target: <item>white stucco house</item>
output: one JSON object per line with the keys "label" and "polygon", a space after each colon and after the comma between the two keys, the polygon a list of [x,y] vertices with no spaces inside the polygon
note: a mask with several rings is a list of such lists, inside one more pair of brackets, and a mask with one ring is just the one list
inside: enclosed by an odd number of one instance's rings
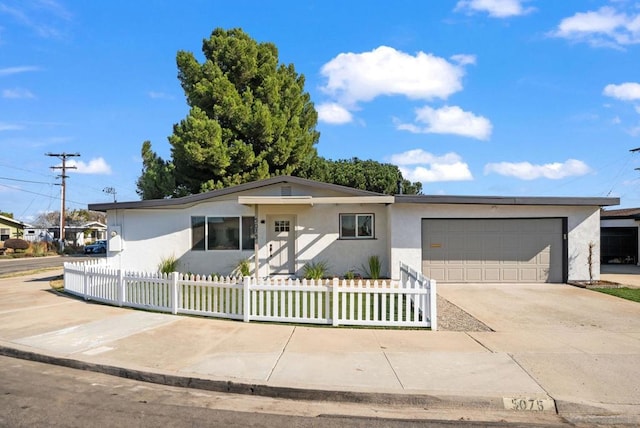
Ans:
{"label": "white stucco house", "polygon": [[88,209],[107,212],[108,260],[113,266],[127,270],[155,271],[163,258],[176,257],[179,271],[199,274],[230,273],[241,259],[249,259],[254,274],[262,277],[272,275],[302,275],[305,263],[323,261],[327,263],[331,275],[341,276],[351,270],[359,271],[371,255],[378,255],[382,261],[382,274],[395,280],[399,275],[399,262],[404,263],[441,282],[560,282],[589,279],[588,254],[594,250],[592,271],[599,278],[600,208],[619,204],[619,198],[551,197],[497,197],[406,195],[391,196],[288,176],[280,176],[259,181],[182,198],[128,202],[90,204]]}

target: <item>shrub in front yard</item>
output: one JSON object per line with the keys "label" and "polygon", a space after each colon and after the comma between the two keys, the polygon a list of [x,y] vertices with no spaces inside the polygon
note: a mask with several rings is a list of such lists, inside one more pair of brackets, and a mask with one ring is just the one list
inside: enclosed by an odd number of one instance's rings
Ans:
{"label": "shrub in front yard", "polygon": [[21,239],[16,238],[12,238],[4,241],[4,247],[9,249],[13,249],[16,252],[23,252],[29,248],[30,247],[30,243],[28,241]]}
{"label": "shrub in front yard", "polygon": [[158,266],[158,271],[162,273],[168,274],[176,271],[177,267],[178,261],[175,256],[174,257],[173,255],[166,258],[162,258],[161,261]]}
{"label": "shrub in front yard", "polygon": [[321,279],[327,275],[328,267],[328,263],[325,261],[320,261],[316,262],[310,261],[304,265],[303,269],[304,273],[304,278],[308,279],[312,279],[316,280]]}

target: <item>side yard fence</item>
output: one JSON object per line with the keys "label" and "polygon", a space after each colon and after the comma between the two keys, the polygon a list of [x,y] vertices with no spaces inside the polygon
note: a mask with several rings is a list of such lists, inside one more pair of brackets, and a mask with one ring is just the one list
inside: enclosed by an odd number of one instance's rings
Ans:
{"label": "side yard fence", "polygon": [[102,262],[92,263],[64,263],[64,287],[67,292],[92,300],[109,304],[179,314],[189,314],[241,320],[325,324],[334,325],[429,327],[433,330],[437,330],[436,283],[405,265],[400,266],[401,276],[400,281],[360,281],[335,279],[320,280],[235,278],[190,276],[175,272],[170,274],[127,272],[109,267]]}

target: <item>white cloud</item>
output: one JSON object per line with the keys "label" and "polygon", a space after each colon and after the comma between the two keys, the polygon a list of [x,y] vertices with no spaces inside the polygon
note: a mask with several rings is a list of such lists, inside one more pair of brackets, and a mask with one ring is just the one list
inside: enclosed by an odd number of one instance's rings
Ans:
{"label": "white cloud", "polygon": [[478,12],[487,12],[491,17],[498,18],[506,18],[514,16],[519,16],[527,14],[536,9],[529,7],[524,7],[524,2],[527,0],[461,0],[456,4],[455,11],[461,11],[469,13]]}
{"label": "white cloud", "polygon": [[343,124],[351,122],[353,119],[352,114],[346,109],[340,105],[336,103],[325,103],[317,106],[316,109],[318,113],[318,119],[323,122],[331,124]]}
{"label": "white cloud", "polygon": [[18,88],[12,89],[6,89],[2,91],[2,97],[8,99],[31,99],[35,98],[33,93],[26,89]]}
{"label": "white cloud", "polygon": [[41,37],[48,38],[58,38],[63,36],[66,24],[72,19],[72,14],[63,6],[54,0],[38,0],[40,1],[20,2],[13,7],[9,6],[5,3],[0,3],[0,13],[8,16],[21,25],[31,30]]}
{"label": "white cloud", "polygon": [[472,180],[473,178],[468,166],[461,158],[458,154],[452,152],[441,156],[437,156],[418,148],[401,153],[392,155],[389,162],[398,166],[404,178],[411,181],[428,182],[453,181],[463,181]]}
{"label": "white cloud", "polygon": [[518,178],[524,180],[532,180],[540,178],[555,179],[560,179],[572,176],[583,176],[591,171],[588,165],[581,161],[573,159],[569,159],[562,163],[558,162],[541,165],[535,165],[528,162],[522,162],[514,163],[510,162],[490,163],[485,165],[484,174],[487,175],[491,173]]}
{"label": "white cloud", "polygon": [[465,54],[457,54],[451,56],[450,59],[455,62],[462,66],[469,65],[475,65],[477,59],[475,55]]}
{"label": "white cloud", "polygon": [[580,12],[562,20],[555,30],[550,33],[551,36],[562,38],[578,42],[585,42],[593,46],[620,48],[623,46],[640,43],[640,14],[628,14],[609,6],[605,6],[595,11]]}
{"label": "white cloud", "polygon": [[484,117],[475,115],[471,112],[467,112],[456,106],[446,106],[439,109],[435,109],[428,106],[416,110],[416,121],[419,124],[398,124],[397,129],[404,130],[415,133],[426,133],[451,134],[474,138],[482,140],[486,140],[490,137],[492,130],[492,125],[490,121]]}
{"label": "white cloud", "polygon": [[362,53],[341,53],[323,66],[320,73],[329,80],[322,89],[346,108],[352,107],[359,102],[370,101],[379,96],[390,96],[399,95],[414,99],[429,99],[438,98],[445,99],[462,88],[461,80],[464,74],[464,69],[458,65],[452,64],[445,59],[428,53],[420,52],[413,56],[390,47],[381,46],[371,51]]}
{"label": "white cloud", "polygon": [[111,168],[102,157],[98,157],[93,159],[86,163],[82,161],[71,160],[67,162],[67,165],[71,167],[76,167],[76,169],[69,170],[69,172],[73,172],[81,174],[111,174]]}
{"label": "white cloud", "polygon": [[153,99],[166,99],[171,100],[175,98],[171,95],[163,92],[152,91],[148,91],[148,96]]}
{"label": "white cloud", "polygon": [[25,128],[21,125],[14,124],[10,123],[0,122],[0,131],[4,131],[21,130]]}
{"label": "white cloud", "polygon": [[636,100],[640,100],[640,83],[631,82],[627,82],[619,85],[609,84],[604,88],[603,93],[606,96],[612,97],[620,100],[629,101]]}
{"label": "white cloud", "polygon": [[17,67],[12,67],[0,68],[0,77],[9,76],[9,75],[18,74],[22,73],[35,71],[39,70],[39,68],[34,66],[15,66]]}

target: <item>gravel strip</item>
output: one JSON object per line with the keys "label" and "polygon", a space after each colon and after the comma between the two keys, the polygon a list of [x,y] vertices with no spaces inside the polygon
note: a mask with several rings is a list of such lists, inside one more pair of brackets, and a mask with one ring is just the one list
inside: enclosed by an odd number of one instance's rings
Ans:
{"label": "gravel strip", "polygon": [[493,331],[492,329],[457,306],[438,295],[437,298],[438,324],[438,330],[443,331],[455,331],[472,332]]}

